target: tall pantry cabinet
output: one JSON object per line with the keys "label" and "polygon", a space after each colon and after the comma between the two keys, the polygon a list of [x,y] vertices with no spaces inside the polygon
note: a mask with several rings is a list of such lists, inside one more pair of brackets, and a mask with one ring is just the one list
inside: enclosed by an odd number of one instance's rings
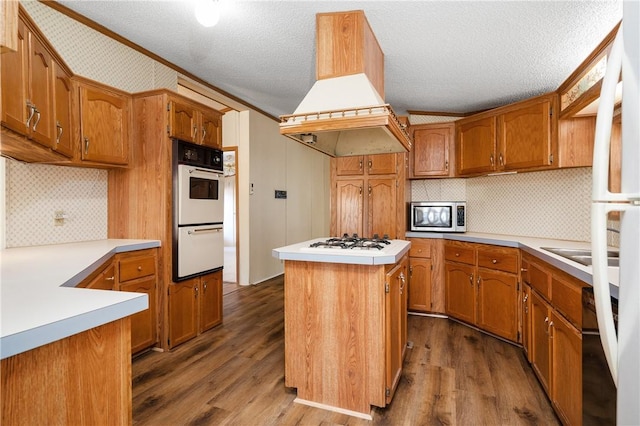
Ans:
{"label": "tall pantry cabinet", "polygon": [[371,238],[377,233],[381,238],[386,235],[393,239],[399,238],[404,239],[406,228],[405,206],[407,190],[406,171],[407,165],[406,154],[383,154],[331,158],[331,235],[337,236],[357,234],[361,237]]}
{"label": "tall pantry cabinet", "polygon": [[[185,123],[185,111],[195,119],[183,128],[193,132],[195,142],[221,148],[221,113],[217,111],[166,90],[157,90],[133,95],[133,109],[134,121],[132,150],[129,168],[109,170],[109,238],[141,238],[161,240],[158,264],[158,294],[157,309],[160,320],[160,347],[169,349],[220,323],[222,319],[222,271],[176,283],[172,280],[173,178],[173,143],[171,136],[182,130],[176,129],[176,123]],[[206,130],[202,127],[192,128],[203,122],[202,117],[208,117]]]}

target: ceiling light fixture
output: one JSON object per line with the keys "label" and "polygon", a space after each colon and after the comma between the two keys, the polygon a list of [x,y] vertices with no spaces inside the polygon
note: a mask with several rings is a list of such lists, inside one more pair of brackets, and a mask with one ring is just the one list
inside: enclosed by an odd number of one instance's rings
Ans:
{"label": "ceiling light fixture", "polygon": [[220,18],[220,4],[219,0],[196,0],[194,10],[196,18],[200,24],[206,27],[211,27],[215,26],[218,22]]}

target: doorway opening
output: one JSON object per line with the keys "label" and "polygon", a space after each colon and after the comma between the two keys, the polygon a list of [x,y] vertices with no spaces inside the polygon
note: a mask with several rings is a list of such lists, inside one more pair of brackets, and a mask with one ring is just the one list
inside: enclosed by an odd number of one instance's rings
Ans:
{"label": "doorway opening", "polygon": [[238,150],[237,147],[223,147],[223,154],[224,186],[224,256],[223,282],[223,295],[238,289],[238,223],[237,219],[238,201],[237,195],[238,177],[237,163],[236,159]]}

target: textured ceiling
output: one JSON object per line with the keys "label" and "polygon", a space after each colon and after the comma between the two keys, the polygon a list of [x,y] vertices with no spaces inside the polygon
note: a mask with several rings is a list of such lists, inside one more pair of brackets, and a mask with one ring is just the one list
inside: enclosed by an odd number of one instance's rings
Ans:
{"label": "textured ceiling", "polygon": [[262,1],[224,0],[225,11],[216,27],[204,28],[198,24],[193,13],[194,1],[98,1],[58,0],[64,5],[188,71],[203,80],[275,116],[292,113],[315,81],[315,13],[363,9],[385,55],[385,99],[400,115],[409,110],[452,112],[470,112],[502,105],[556,89],[591,52],[622,18],[622,1]]}

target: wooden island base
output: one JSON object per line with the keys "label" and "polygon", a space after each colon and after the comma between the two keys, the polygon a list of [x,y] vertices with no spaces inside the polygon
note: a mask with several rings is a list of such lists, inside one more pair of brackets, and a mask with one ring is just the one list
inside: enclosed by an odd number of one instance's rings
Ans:
{"label": "wooden island base", "polygon": [[398,263],[385,265],[364,265],[285,260],[285,386],[297,388],[298,402],[348,414],[363,418],[370,418],[371,405],[383,407],[390,402],[400,376],[406,341],[406,293],[404,285],[407,274],[407,258],[405,255]]}

